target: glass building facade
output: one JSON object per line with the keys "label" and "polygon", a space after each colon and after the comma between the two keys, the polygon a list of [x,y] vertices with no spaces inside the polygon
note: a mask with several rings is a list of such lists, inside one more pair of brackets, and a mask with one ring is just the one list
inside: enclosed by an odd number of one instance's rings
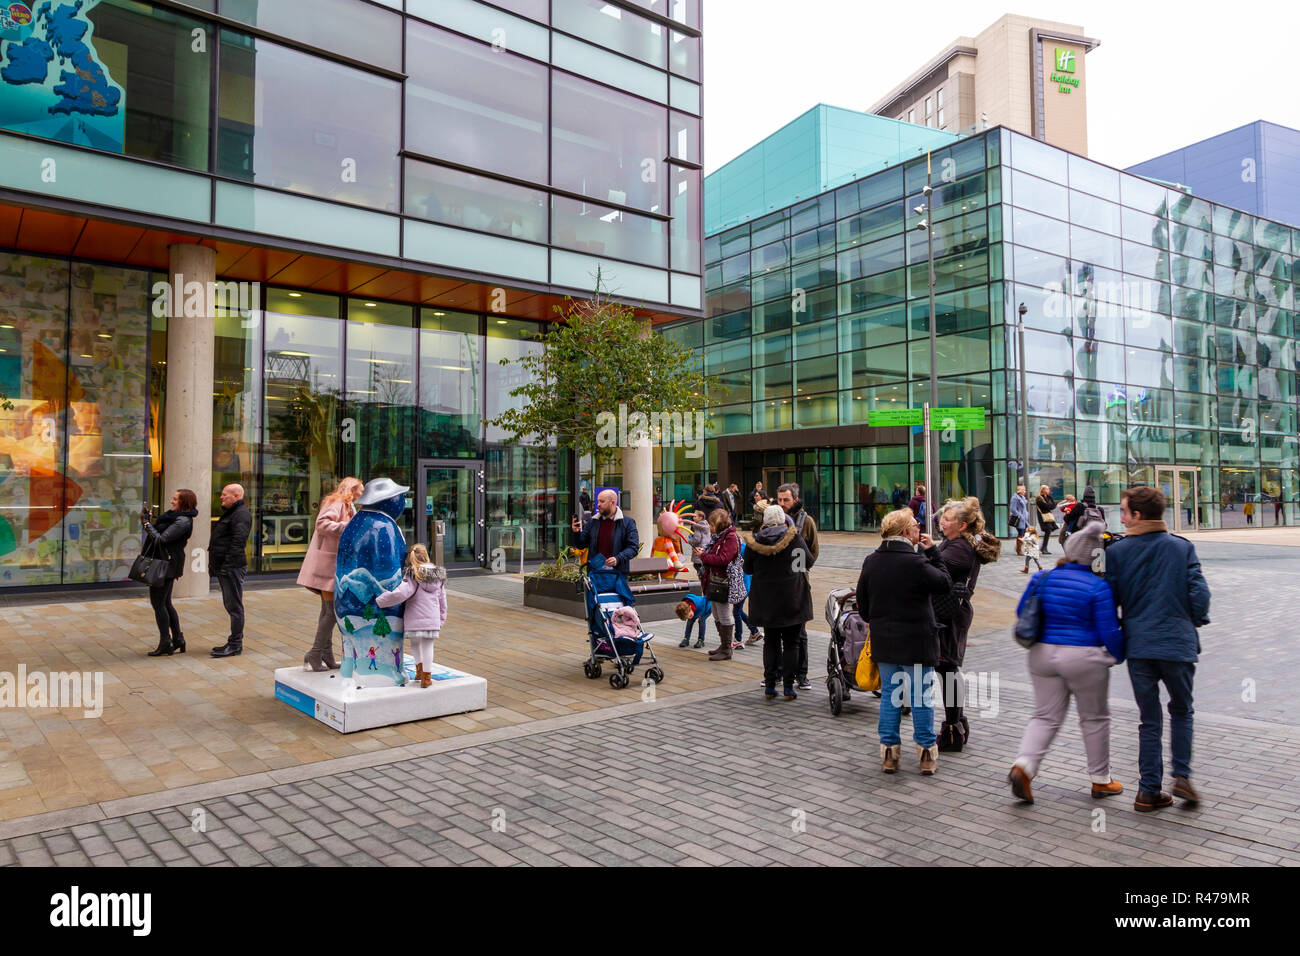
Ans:
{"label": "glass building facade", "polygon": [[[1266,526],[1300,520],[1297,435],[1296,270],[1300,231],[1093,162],[1002,128],[933,152],[933,229],[939,405],[985,407],[987,428],[941,435],[940,495],[977,495],[1002,534],[1020,466],[1019,401],[1028,406],[1028,485],[1048,484],[1057,498],[1092,485],[1116,528],[1120,491],[1133,484],[1160,484],[1171,496],[1171,520],[1179,529]],[[921,436],[898,429],[862,432],[874,409],[918,408],[929,399],[928,248],[921,212],[928,167],[922,157],[705,238],[707,318],[664,324],[661,333],[701,350],[704,370],[715,377],[708,401],[712,429],[704,463],[661,458],[659,477],[666,494],[691,489],[707,476],[740,483],[794,479],[824,528],[849,530],[876,527],[896,494],[924,477]],[[1019,304],[1025,304],[1025,392],[1019,389],[1016,325]],[[799,439],[816,428],[816,443]]]}
{"label": "glass building facade", "polygon": [[217,309],[213,321],[212,468],[212,513],[223,484],[241,482],[257,522],[248,550],[254,572],[293,572],[307,550],[320,500],[346,475],[390,477],[413,488],[404,526],[409,539],[427,541],[442,521],[449,564],[483,565],[498,546],[536,558],[560,547],[559,504],[572,482],[566,453],[508,443],[487,422],[510,405],[522,372],[509,362],[540,348],[554,303],[591,292],[599,269],[610,292],[648,317],[703,314],[700,0],[312,0],[309,17],[301,0],[87,0],[79,4],[10,4],[0,32],[0,587],[120,582],[139,548],[138,509],[194,482],[165,461],[169,318],[158,302],[174,242],[203,243],[216,250],[216,280],[254,287],[242,310]]}

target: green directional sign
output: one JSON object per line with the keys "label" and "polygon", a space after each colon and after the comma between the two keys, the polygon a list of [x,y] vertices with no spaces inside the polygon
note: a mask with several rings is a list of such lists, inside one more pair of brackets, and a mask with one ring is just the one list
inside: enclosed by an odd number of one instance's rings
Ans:
{"label": "green directional sign", "polygon": [[923,411],[919,409],[898,408],[900,409],[872,409],[868,415],[868,426],[875,427],[923,426]]}
{"label": "green directional sign", "polygon": [[986,428],[986,409],[982,407],[954,407],[931,409],[931,430],[942,430],[950,427],[956,430],[980,430]]}
{"label": "green directional sign", "polygon": [[[931,429],[936,430],[951,428],[958,430],[980,430],[986,428],[986,409],[982,407],[955,407],[931,409]],[[891,408],[873,410],[868,413],[868,424],[872,427],[923,427],[923,409]]]}

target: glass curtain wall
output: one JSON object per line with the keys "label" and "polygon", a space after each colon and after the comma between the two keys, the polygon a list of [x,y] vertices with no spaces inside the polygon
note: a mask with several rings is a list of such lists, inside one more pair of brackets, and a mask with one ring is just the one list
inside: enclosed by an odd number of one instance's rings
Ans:
{"label": "glass curtain wall", "polygon": [[[1157,481],[1156,466],[1178,466],[1197,476],[1194,518],[1201,527],[1246,527],[1298,521],[1295,230],[1134,177],[1007,131],[993,131],[936,153],[932,216],[940,406],[986,407],[988,427],[941,438],[940,495],[975,494],[1003,532],[1020,454],[1016,306],[1025,303],[1029,485],[1047,484],[1058,498],[1092,484],[1115,527],[1123,487]],[[867,423],[872,409],[917,407],[929,398],[927,236],[919,226],[924,160],[895,167],[705,239],[707,319],[663,325],[661,333],[702,351],[706,371],[714,377],[708,399],[711,436]],[[859,466],[831,455],[801,451],[783,467],[802,469],[818,482],[823,525],[850,529],[870,521],[862,496],[892,486],[892,477],[832,478],[833,506],[819,469]],[[711,451],[705,466],[684,469],[667,454],[659,460],[661,486],[685,485],[679,474],[712,476],[718,464]],[[909,482],[921,479],[923,450],[917,436],[901,451]],[[847,450],[886,455],[892,467],[897,448]]]}

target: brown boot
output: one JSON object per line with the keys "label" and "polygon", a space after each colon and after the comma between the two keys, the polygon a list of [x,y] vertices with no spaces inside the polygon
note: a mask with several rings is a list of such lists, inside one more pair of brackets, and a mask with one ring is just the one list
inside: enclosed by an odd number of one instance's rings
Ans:
{"label": "brown boot", "polygon": [[1023,540],[1019,536],[1016,540],[1016,555],[1023,555]]}
{"label": "brown boot", "polygon": [[734,625],[725,625],[719,624],[718,629],[721,642],[718,648],[708,654],[710,661],[732,660],[732,648],[734,629]]}
{"label": "brown boot", "polygon": [[924,748],[917,744],[917,749],[920,762],[920,771],[922,775],[935,775],[937,768],[937,761],[939,751],[937,745]]}
{"label": "brown boot", "polygon": [[416,667],[415,680],[421,682],[421,686],[429,686],[424,681],[425,674],[421,662],[417,662]]}
{"label": "brown boot", "polygon": [[887,745],[881,744],[881,768],[883,772],[890,774],[896,773],[899,768],[901,756],[901,745]]}
{"label": "brown boot", "polygon": [[423,688],[428,688],[432,682],[432,677],[430,673],[426,671],[420,670],[418,674],[420,685]]}

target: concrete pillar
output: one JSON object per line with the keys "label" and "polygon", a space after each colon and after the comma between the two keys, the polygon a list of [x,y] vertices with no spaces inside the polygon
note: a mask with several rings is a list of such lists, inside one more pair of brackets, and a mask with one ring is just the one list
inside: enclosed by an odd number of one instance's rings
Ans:
{"label": "concrete pillar", "polygon": [[[213,498],[212,477],[213,404],[215,337],[214,315],[186,316],[186,287],[199,282],[205,313],[213,312],[211,290],[215,281],[215,250],[192,243],[169,246],[171,295],[168,319],[163,460],[165,481],[164,504],[178,487],[193,489],[198,500],[185,574],[176,582],[173,593],[177,597],[203,596],[210,590],[205,557],[200,565],[202,572],[195,572],[194,550],[208,547]],[[199,296],[189,298],[192,313]]]}
{"label": "concrete pillar", "polygon": [[624,504],[624,512],[635,520],[642,547],[641,556],[649,558],[652,544],[657,532],[653,523],[653,467],[652,446],[646,438],[640,444],[622,449],[623,477],[625,495],[624,500],[631,503],[630,511]]}

